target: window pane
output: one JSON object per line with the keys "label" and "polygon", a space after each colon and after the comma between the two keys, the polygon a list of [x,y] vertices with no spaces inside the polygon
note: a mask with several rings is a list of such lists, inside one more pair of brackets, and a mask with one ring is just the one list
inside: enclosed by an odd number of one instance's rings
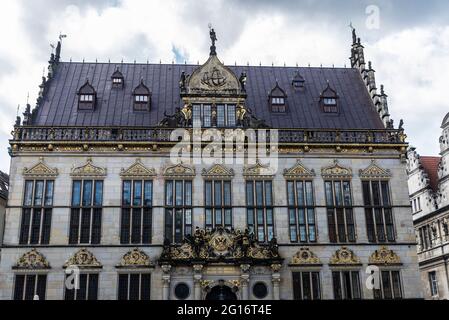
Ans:
{"label": "window pane", "polygon": [[129,293],[129,300],[139,300],[140,298],[140,274],[130,274],[130,279],[129,286],[130,284]]}
{"label": "window pane", "polygon": [[203,126],[206,127],[211,127],[211,106],[209,105],[204,105],[203,108]]}
{"label": "window pane", "polygon": [[292,276],[293,282],[293,292],[294,300],[302,300],[301,280],[301,273],[297,272],[294,272]]}
{"label": "window pane", "polygon": [[313,189],[312,182],[306,182],[306,194],[307,206],[312,206],[314,205],[313,194]]}
{"label": "window pane", "polygon": [[335,181],[334,184],[335,190],[335,194],[336,206],[341,206],[343,205],[342,196],[341,182],[337,181]]}
{"label": "window pane", "polygon": [[379,206],[380,204],[380,194],[379,183],[377,181],[373,181],[371,185],[372,185],[373,200],[373,204],[376,206]]}
{"label": "window pane", "polygon": [[52,209],[48,208],[49,209],[44,209],[44,214],[42,224],[42,229],[41,234],[42,232],[41,239],[41,244],[49,244],[50,239],[51,225],[52,213]]}
{"label": "window pane", "polygon": [[261,181],[256,181],[256,205],[259,206],[263,206],[263,182]]}
{"label": "window pane", "polygon": [[212,217],[212,209],[206,209],[205,212],[205,223],[207,227],[211,227],[213,226]]}
{"label": "window pane", "polygon": [[212,182],[210,181],[206,181],[205,184],[205,205],[208,206],[212,206]]}
{"label": "window pane", "polygon": [[180,243],[182,241],[183,221],[183,214],[182,210],[176,210],[175,215],[175,231],[174,229],[175,235],[175,241],[176,243]]}
{"label": "window pane", "polygon": [[81,222],[81,226],[80,243],[85,244],[89,243],[90,235],[90,228],[91,210],[89,209],[82,209]]}
{"label": "window pane", "polygon": [[25,300],[33,300],[35,293],[35,286],[36,276],[34,275],[27,275],[26,278],[25,296]]}
{"label": "window pane", "polygon": [[354,299],[361,299],[360,285],[359,278],[359,273],[357,272],[351,272],[352,274],[352,295]]}
{"label": "window pane", "polygon": [[287,193],[288,205],[291,206],[295,206],[295,200],[294,187],[294,183],[289,181],[288,183],[287,181]]}
{"label": "window pane", "polygon": [[383,203],[384,206],[390,206],[390,202],[389,191],[388,182],[381,182],[382,193]]}
{"label": "window pane", "polygon": [[98,298],[98,274],[90,274],[89,276],[88,295],[88,300],[97,300]]}
{"label": "window pane", "polygon": [[265,205],[267,206],[271,206],[272,204],[272,182],[270,181],[265,181]]}
{"label": "window pane", "polygon": [[142,239],[142,243],[147,244],[151,243],[152,220],[152,210],[149,208],[144,208],[143,211],[143,222]]}
{"label": "window pane", "polygon": [[225,226],[232,226],[232,209],[225,209]]}
{"label": "window pane", "polygon": [[15,279],[14,299],[15,300],[23,300],[23,291],[25,283],[25,275],[17,275],[16,274]]}
{"label": "window pane", "polygon": [[22,213],[21,228],[20,235],[20,239],[19,243],[22,244],[27,244],[28,242],[30,225],[31,215],[31,209],[24,208]]}
{"label": "window pane", "polygon": [[193,126],[198,127],[202,126],[201,125],[201,106],[199,105],[193,105],[192,112],[192,118]]}
{"label": "window pane", "polygon": [[221,181],[215,181],[214,184],[214,205],[217,206],[221,206],[222,204],[222,200],[221,198],[222,194],[221,185]]}
{"label": "window pane", "polygon": [[392,295],[390,279],[390,272],[388,271],[382,271],[382,284],[384,295],[384,299],[391,299],[393,298]]}
{"label": "window pane", "polygon": [[231,182],[229,181],[225,181],[224,184],[224,206],[231,206]]}
{"label": "window pane", "polygon": [[341,300],[343,299],[341,287],[340,273],[338,272],[332,272],[333,285],[334,295],[334,299],[337,300]]}
{"label": "window pane", "polygon": [[33,216],[32,218],[31,229],[30,244],[38,244],[40,239],[39,240],[40,233],[39,235],[41,223],[41,209],[33,209]]}
{"label": "window pane", "polygon": [[94,206],[102,206],[103,194],[103,181],[95,181],[95,191],[94,202]]}
{"label": "window pane", "polygon": [[133,209],[132,212],[132,231],[131,240],[133,244],[140,243],[141,241],[141,209]]}
{"label": "window pane", "polygon": [[308,272],[303,272],[302,275],[303,293],[303,300],[311,300],[312,298],[310,280],[310,273]]}
{"label": "window pane", "polygon": [[80,209],[72,209],[71,212],[70,224],[69,239],[69,244],[77,244],[78,242],[79,227],[80,213]]}
{"label": "window pane", "polygon": [[166,209],[165,212],[165,238],[169,240],[171,242],[173,242],[173,229],[172,231],[173,225],[173,211],[169,209]]}
{"label": "window pane", "polygon": [[140,299],[143,300],[150,300],[151,284],[151,274],[142,274],[141,277],[141,295]]}
{"label": "window pane", "polygon": [[246,184],[246,194],[247,204],[248,206],[252,206],[254,205],[253,188],[253,183],[252,181],[248,181]]}
{"label": "window pane", "polygon": [[352,202],[351,191],[350,182],[346,181],[344,182],[343,182],[344,200],[344,205],[347,206],[352,206]]}
{"label": "window pane", "polygon": [[221,209],[216,209],[215,214],[215,222],[216,226],[221,226],[222,224],[222,213]]}
{"label": "window pane", "polygon": [[183,202],[182,199],[183,199],[182,192],[183,192],[182,187],[183,184],[181,180],[180,182],[179,180],[175,182],[176,202],[175,202],[177,206],[181,206],[185,204]]}
{"label": "window pane", "polygon": [[313,298],[314,300],[318,300],[321,299],[320,284],[320,280],[319,273],[317,272],[312,272],[312,280]]}
{"label": "window pane", "polygon": [[[396,299],[401,299],[402,297],[401,283],[400,276],[400,272],[398,271],[393,271],[392,274],[393,287],[394,297]],[[436,294],[438,294],[438,287],[436,287]],[[436,282],[436,279],[435,280]]]}
{"label": "window pane", "polygon": [[53,202],[53,190],[54,182],[52,181],[47,181],[46,183],[45,200],[45,206],[52,206]]}
{"label": "window pane", "polygon": [[297,192],[297,205],[300,206],[305,206],[304,191],[304,185],[302,181],[298,181],[296,184]]}
{"label": "window pane", "polygon": [[120,239],[122,244],[128,244],[130,240],[130,215],[131,217],[130,209],[124,209],[126,208],[122,209],[121,226],[121,232]]}
{"label": "window pane", "polygon": [[128,300],[128,283],[129,275],[125,274],[119,274],[118,287],[118,300]]}
{"label": "window pane", "polygon": [[231,127],[235,126],[236,124],[236,116],[235,105],[227,105],[227,112],[228,110],[227,117],[227,125]]}
{"label": "window pane", "polygon": [[73,181],[72,201],[72,206],[80,206],[81,192],[81,181]]}
{"label": "window pane", "polygon": [[84,180],[83,195],[83,206],[89,206],[91,205],[92,193],[92,181],[90,180],[86,180],[85,182]]}
{"label": "window pane", "polygon": [[330,242],[334,243],[337,242],[336,224],[335,222],[334,211],[333,209],[329,209],[327,210],[328,226],[329,238]]}
{"label": "window pane", "polygon": [[34,206],[42,206],[42,199],[43,195],[44,181],[36,181],[35,188],[36,188],[34,198]]}
{"label": "window pane", "polygon": [[333,194],[332,183],[330,182],[325,182],[325,188],[326,198],[326,202],[327,206],[333,206],[334,204],[333,198]]}
{"label": "window pane", "polygon": [[134,181],[134,185],[133,200],[133,206],[141,206],[142,196],[142,182],[140,181]]}
{"label": "window pane", "polygon": [[24,206],[31,206],[32,204],[33,185],[33,181],[26,181],[25,184],[24,202]]}
{"label": "window pane", "polygon": [[364,201],[364,205],[367,206],[371,205],[371,199],[370,184],[368,181],[364,181],[363,183],[362,181],[363,197]]}
{"label": "window pane", "polygon": [[145,181],[144,184],[144,206],[152,206],[152,193],[153,185],[152,181]]}
{"label": "window pane", "polygon": [[173,205],[173,181],[166,181],[166,205],[171,206]]}
{"label": "window pane", "polygon": [[192,204],[192,182],[190,181],[185,181],[185,185],[184,183],[185,189],[185,205],[187,206],[191,206]]}
{"label": "window pane", "polygon": [[225,106],[223,105],[217,105],[217,126],[219,127],[221,127],[225,126]]}

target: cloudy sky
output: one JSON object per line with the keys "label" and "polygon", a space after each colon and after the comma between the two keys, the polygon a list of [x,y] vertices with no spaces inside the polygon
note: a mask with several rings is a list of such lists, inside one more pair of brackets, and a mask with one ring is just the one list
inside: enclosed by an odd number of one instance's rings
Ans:
{"label": "cloudy sky", "polygon": [[153,62],[203,62],[207,58],[209,44],[208,23],[212,23],[217,32],[219,57],[226,63],[277,65],[286,65],[341,66],[349,63],[351,33],[348,25],[352,21],[363,41],[367,61],[372,59],[379,87],[382,82],[389,97],[390,112],[396,124],[403,118],[410,143],[418,148],[420,154],[434,155],[438,153],[441,120],[449,110],[447,79],[449,72],[449,2],[444,0],[410,1],[364,0],[284,0],[273,1],[263,0],[184,0],[180,1],[118,0],[2,0],[0,6],[0,128],[0,170],[8,171],[10,159],[7,153],[8,142],[19,103],[22,114],[29,93],[29,102],[34,105],[42,75],[51,51],[50,44],[55,44],[61,32],[68,35],[63,44],[62,60],[98,61]]}

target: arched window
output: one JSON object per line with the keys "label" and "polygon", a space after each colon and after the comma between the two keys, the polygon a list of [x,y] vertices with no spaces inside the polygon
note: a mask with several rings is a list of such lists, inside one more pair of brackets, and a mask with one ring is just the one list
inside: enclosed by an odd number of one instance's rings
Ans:
{"label": "arched window", "polygon": [[87,79],[85,84],[79,89],[78,94],[79,99],[78,100],[78,109],[81,110],[93,110],[95,109],[96,99],[96,92],[92,85],[90,84],[88,79]]}
{"label": "arched window", "polygon": [[339,112],[338,107],[338,100],[339,98],[337,92],[332,88],[331,87],[329,82],[328,80],[327,85],[327,86],[320,96],[320,102],[322,109],[325,113],[337,113]]}
{"label": "arched window", "polygon": [[279,86],[278,82],[276,82],[276,86],[272,89],[269,95],[269,100],[270,108],[271,112],[276,113],[284,113],[287,111],[286,104],[287,95],[286,95],[284,90]]}
{"label": "arched window", "polygon": [[113,74],[111,78],[112,78],[112,87],[115,88],[123,88],[124,86],[124,77],[122,73],[120,71],[118,67],[117,67],[116,71]]}
{"label": "arched window", "polygon": [[299,70],[297,70],[294,75],[292,81],[292,86],[295,88],[303,88],[304,86],[305,81],[304,77],[300,74]]}
{"label": "arched window", "polygon": [[151,93],[148,87],[144,84],[143,79],[142,79],[139,85],[135,88],[133,92],[134,106],[134,110],[137,111],[149,111],[151,103]]}

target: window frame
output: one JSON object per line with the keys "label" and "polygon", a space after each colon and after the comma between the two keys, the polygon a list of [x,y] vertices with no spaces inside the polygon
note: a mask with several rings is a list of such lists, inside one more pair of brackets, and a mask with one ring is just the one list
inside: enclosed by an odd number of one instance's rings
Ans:
{"label": "window frame", "polygon": [[[49,245],[51,238],[52,218],[54,205],[55,179],[28,179],[24,180],[23,199],[21,209],[21,218],[19,234],[19,245]],[[32,229],[36,227],[35,222],[36,215],[38,216],[39,222],[38,229],[38,237],[37,242],[33,240],[34,230]],[[40,198],[40,205],[36,203],[36,192],[38,183],[42,183],[42,188]],[[32,183],[30,194],[30,204],[28,204],[28,197],[27,192],[29,183]],[[51,183],[51,189],[50,204],[47,203],[48,189]]]}
{"label": "window frame", "polygon": [[[363,300],[363,295],[362,284],[360,274],[360,270],[356,269],[331,269],[332,287],[334,300]],[[350,291],[347,290],[347,284],[348,283],[344,282],[348,280],[343,277],[347,274],[349,274],[349,283]],[[339,288],[336,287],[337,283],[335,281],[335,275],[338,274],[339,281],[338,284]],[[359,297],[354,298],[354,290],[355,288],[358,292]],[[354,286],[354,275],[356,275],[357,287]],[[341,296],[339,298],[337,295],[337,290]],[[348,299],[348,293],[352,296]]]}
{"label": "window frame", "polygon": [[[219,179],[208,179],[204,180],[204,225],[205,229],[211,230],[217,227],[222,227],[228,229],[233,229],[233,208],[232,203],[233,199],[232,192],[232,181],[227,179]],[[216,204],[216,185],[218,182],[220,184],[221,192],[220,191],[221,204],[219,205]],[[208,206],[207,191],[207,186],[209,183],[211,186],[211,202]],[[225,200],[226,196],[225,191],[225,184],[229,185],[229,203],[227,206]],[[221,224],[217,222],[217,213],[219,210],[221,217]],[[211,222],[209,225],[207,216],[208,214],[209,209],[211,213]],[[230,217],[230,223],[226,223],[226,218],[229,211]]]}
{"label": "window frame", "polygon": [[430,292],[431,297],[439,297],[439,290],[438,279],[436,271],[430,271],[429,273],[428,271],[428,276]]}
{"label": "window frame", "polygon": [[[245,183],[246,211],[246,217],[247,227],[250,233],[253,233],[255,237],[259,242],[264,243],[268,243],[271,239],[276,237],[275,221],[274,216],[274,206],[273,179],[246,179]],[[258,205],[257,194],[257,183],[262,183],[262,205]],[[266,183],[270,183],[271,187],[270,190],[271,200],[271,204],[267,206],[266,197],[266,189],[267,191]],[[252,205],[249,204],[248,193],[248,185],[250,182],[252,185]],[[259,235],[259,231],[261,227],[261,223],[263,226],[264,239],[260,239]],[[263,221],[264,222],[260,223],[259,214],[261,209],[262,211],[263,217]],[[269,210],[271,213],[271,223],[267,223]],[[250,211],[252,211],[251,218],[254,223],[249,223]],[[272,236],[270,239],[269,233],[270,227],[272,231]]]}
{"label": "window frame", "polygon": [[[71,201],[69,222],[68,239],[70,245],[96,245],[101,244],[102,237],[103,217],[104,186],[104,179],[86,178],[82,177],[82,178],[72,180],[72,184]],[[89,224],[88,241],[86,242],[82,241],[83,231],[83,221],[86,216],[89,211]],[[85,197],[85,182],[91,182],[90,194],[90,205],[84,205]],[[75,183],[80,182],[79,200],[79,204],[74,206],[74,193]],[[97,183],[101,183],[101,204],[99,205],[95,203],[96,199],[95,200],[97,189]],[[98,239],[94,239],[94,222],[95,218],[99,219],[99,223],[95,227],[99,230]],[[78,214],[77,221],[78,221],[76,229],[73,229],[75,224],[75,210]],[[77,236],[75,241],[71,232],[75,233],[77,229]]]}
{"label": "window frame", "polygon": [[[86,270],[79,273],[80,279],[79,278],[80,285],[80,289],[75,288],[70,290],[64,285],[64,301],[97,301],[99,296],[100,272],[90,272]],[[84,294],[85,296],[82,300],[77,296],[80,292],[82,283],[81,276],[86,276],[86,281],[85,290]],[[91,285],[93,276],[96,276],[95,291],[95,296],[93,297],[90,296],[90,290],[92,289]],[[73,291],[73,298],[68,295],[70,291]],[[67,274],[65,280],[71,275]]]}
{"label": "window frame", "polygon": [[[138,272],[119,272],[117,276],[117,300],[126,301],[133,301],[131,300],[140,301],[147,301],[151,300],[151,291],[153,279],[152,278],[152,272],[144,271],[140,271]],[[136,275],[140,276],[139,277],[139,289],[138,287],[139,295],[139,299],[131,299],[131,294],[132,290],[131,285],[131,278]],[[127,287],[126,285],[127,292],[126,299],[121,299],[120,277],[125,275],[127,276]],[[144,276],[148,277],[149,283],[147,288],[149,296],[145,298],[142,298],[142,290],[144,278],[143,280]]]}
{"label": "window frame", "polygon": [[[292,270],[292,282],[293,296],[293,300],[300,301],[309,301],[322,300],[322,291],[321,274],[320,270]],[[308,276],[310,299],[305,299],[304,280],[306,274]],[[316,295],[314,281],[314,276],[317,276],[317,283],[316,283],[318,291],[318,295]],[[299,288],[297,287],[298,283],[296,278],[299,278]]]}
{"label": "window frame", "polygon": [[[48,285],[48,274],[39,272],[37,273],[14,273],[13,293],[12,300],[17,301],[29,301],[34,300],[34,296],[39,294],[39,279],[44,279],[42,284],[44,285],[42,289],[44,294],[39,296],[39,300],[46,300],[47,289]],[[28,292],[27,287],[29,277],[34,277],[34,285],[32,297],[27,297]],[[19,283],[18,282],[18,277],[23,277],[23,282],[20,289],[21,291],[21,298],[16,297],[19,295],[18,288]]]}
{"label": "window frame", "polygon": [[[368,241],[371,243],[380,243],[384,244],[389,243],[397,243],[397,236],[396,225],[393,212],[393,207],[389,180],[383,179],[362,179],[362,192],[366,226]],[[365,186],[368,184],[369,190],[367,195],[366,193]],[[378,201],[375,201],[375,196],[377,192]],[[375,193],[374,186],[375,184],[378,188]],[[388,204],[385,204],[385,199],[387,199]],[[384,192],[388,192],[385,196]],[[365,198],[369,195],[369,199]],[[382,231],[383,233],[383,241],[382,238]]]}
{"label": "window frame", "polygon": [[[403,283],[401,274],[400,270],[396,269],[380,269],[380,277],[379,281],[380,285],[380,289],[373,289],[373,295],[375,300],[402,300],[404,291],[403,288]],[[391,298],[387,297],[385,291],[384,274],[388,274],[389,288],[391,294]],[[396,288],[399,290],[399,297],[396,297],[394,279],[393,274],[398,275],[399,285],[400,286]]]}
{"label": "window frame", "polygon": [[[120,226],[120,244],[152,244],[153,228],[153,212],[154,190],[154,183],[153,179],[128,178],[122,179],[121,190],[121,203]],[[135,241],[135,237],[134,233],[137,229],[134,225],[135,219],[134,221],[135,214],[137,217],[137,211],[139,212],[140,216],[139,241]],[[140,183],[140,205],[135,205],[135,198],[136,200],[135,190],[136,182]],[[125,184],[130,183],[129,198],[130,204],[125,204]],[[149,206],[146,203],[146,189],[147,184],[151,186],[150,195],[149,194],[150,202]],[[128,231],[126,234],[125,229],[125,212],[128,211],[127,225]],[[145,230],[150,233],[145,236]],[[129,239],[126,242],[125,235]],[[145,216],[149,214],[149,218]]]}
{"label": "window frame", "polygon": [[[351,179],[324,179],[324,187],[326,206],[326,215],[328,223],[328,229],[329,241],[332,243],[338,243],[343,244],[356,243],[357,239],[357,226],[354,213],[353,192],[352,183]],[[344,235],[344,240],[341,239],[339,227],[343,224],[339,222],[339,213],[343,213],[344,227],[345,230]],[[346,182],[349,186],[350,190],[349,194],[350,198],[350,205],[345,205],[345,196],[344,185]],[[326,185],[331,182],[332,190],[332,197],[333,203],[329,206],[327,194],[327,189]],[[338,205],[336,190],[336,183],[339,183],[341,188],[340,192],[342,205]],[[352,227],[353,234],[348,233],[351,225]],[[330,220],[330,213],[332,211],[332,225]],[[348,216],[352,221],[352,223],[348,223]],[[334,228],[331,233],[331,224]],[[352,235],[353,239],[350,239]]]}
{"label": "window frame", "polygon": [[[318,243],[318,232],[316,214],[316,208],[314,184],[312,179],[286,179],[287,203],[288,209],[289,237],[291,243],[300,243],[304,244],[309,243]],[[302,183],[302,193],[303,205],[298,205],[298,183]],[[309,199],[307,199],[307,185],[310,184],[312,204],[309,204]],[[293,205],[290,202],[289,184],[293,184]],[[314,226],[313,227],[314,240],[310,238],[310,225]],[[301,209],[304,214],[304,223],[300,223],[300,219]],[[293,239],[292,234],[292,228],[295,228],[296,239]],[[295,213],[295,222],[292,221],[292,209]],[[305,232],[305,240],[303,240],[302,231],[302,225]],[[313,223],[310,222],[311,220],[309,215],[311,210],[313,217]]]}

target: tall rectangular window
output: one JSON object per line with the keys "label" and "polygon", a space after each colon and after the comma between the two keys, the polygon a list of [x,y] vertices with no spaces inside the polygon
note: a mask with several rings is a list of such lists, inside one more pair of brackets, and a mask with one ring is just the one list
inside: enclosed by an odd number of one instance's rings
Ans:
{"label": "tall rectangular window", "polygon": [[326,200],[329,235],[330,242],[335,243],[341,243],[354,242],[356,241],[355,226],[352,203],[351,186],[350,181],[325,181],[325,192]]}
{"label": "tall rectangular window", "polygon": [[165,238],[174,243],[181,243],[186,235],[192,235],[192,180],[167,180],[165,183]]}
{"label": "tall rectangular window", "polygon": [[213,181],[205,181],[205,224],[206,228],[211,229],[220,226],[228,228],[232,228],[232,214],[231,191],[231,181],[211,180]]}
{"label": "tall rectangular window", "polygon": [[321,300],[321,294],[320,279],[319,272],[294,272],[292,276],[293,278],[293,290],[294,300]]}
{"label": "tall rectangular window", "polygon": [[39,296],[39,300],[45,300],[46,296],[46,289],[47,275],[25,274],[18,274],[15,276],[14,291],[14,300],[33,300],[36,295]]}
{"label": "tall rectangular window", "polygon": [[402,299],[402,292],[400,272],[398,271],[381,271],[380,275],[380,279],[381,289],[374,289],[374,299],[383,299],[387,300],[396,299]]}
{"label": "tall rectangular window", "polygon": [[290,242],[317,242],[315,213],[314,208],[314,204],[313,185],[311,181],[287,181],[287,194],[289,210],[289,226]]}
{"label": "tall rectangular window", "polygon": [[[200,126],[207,128],[210,127],[236,127],[236,106],[231,104],[222,104],[216,105],[213,112],[212,105],[208,104],[194,104],[192,107],[192,120],[193,126],[199,127]],[[212,116],[214,113],[214,119]]]}
{"label": "tall rectangular window", "polygon": [[334,297],[335,300],[357,300],[361,299],[361,290],[359,276],[359,271],[333,271],[332,274],[333,285]]}
{"label": "tall rectangular window", "polygon": [[435,271],[433,271],[428,273],[429,281],[429,285],[432,298],[433,297],[435,297],[439,295],[438,288],[438,281],[437,276]]}
{"label": "tall rectangular window", "polygon": [[99,244],[101,239],[102,210],[103,194],[103,180],[74,180],[72,188],[72,200],[69,235],[69,244]]}
{"label": "tall rectangular window", "polygon": [[34,244],[49,244],[50,238],[53,202],[54,184],[54,180],[25,180],[25,186],[20,233],[19,243],[23,245]]}
{"label": "tall rectangular window", "polygon": [[129,274],[119,274],[118,281],[118,300],[150,300],[151,282],[151,273],[131,273]]}
{"label": "tall rectangular window", "polygon": [[364,181],[362,182],[367,232],[369,241],[374,243],[391,242],[395,242],[395,235],[392,211],[391,203],[390,199],[389,186],[387,181]]}
{"label": "tall rectangular window", "polygon": [[64,298],[66,300],[98,300],[98,279],[99,275],[95,273],[87,274],[82,272],[79,276],[79,289],[65,289],[65,293]]}
{"label": "tall rectangular window", "polygon": [[246,183],[247,218],[247,225],[250,233],[254,233],[258,241],[263,242],[269,242],[274,236],[274,226],[273,205],[272,182],[271,180],[248,180]]}
{"label": "tall rectangular window", "polygon": [[124,180],[122,186],[122,204],[121,227],[120,238],[121,244],[151,244],[152,226],[152,210],[153,188],[153,182],[145,180]]}

